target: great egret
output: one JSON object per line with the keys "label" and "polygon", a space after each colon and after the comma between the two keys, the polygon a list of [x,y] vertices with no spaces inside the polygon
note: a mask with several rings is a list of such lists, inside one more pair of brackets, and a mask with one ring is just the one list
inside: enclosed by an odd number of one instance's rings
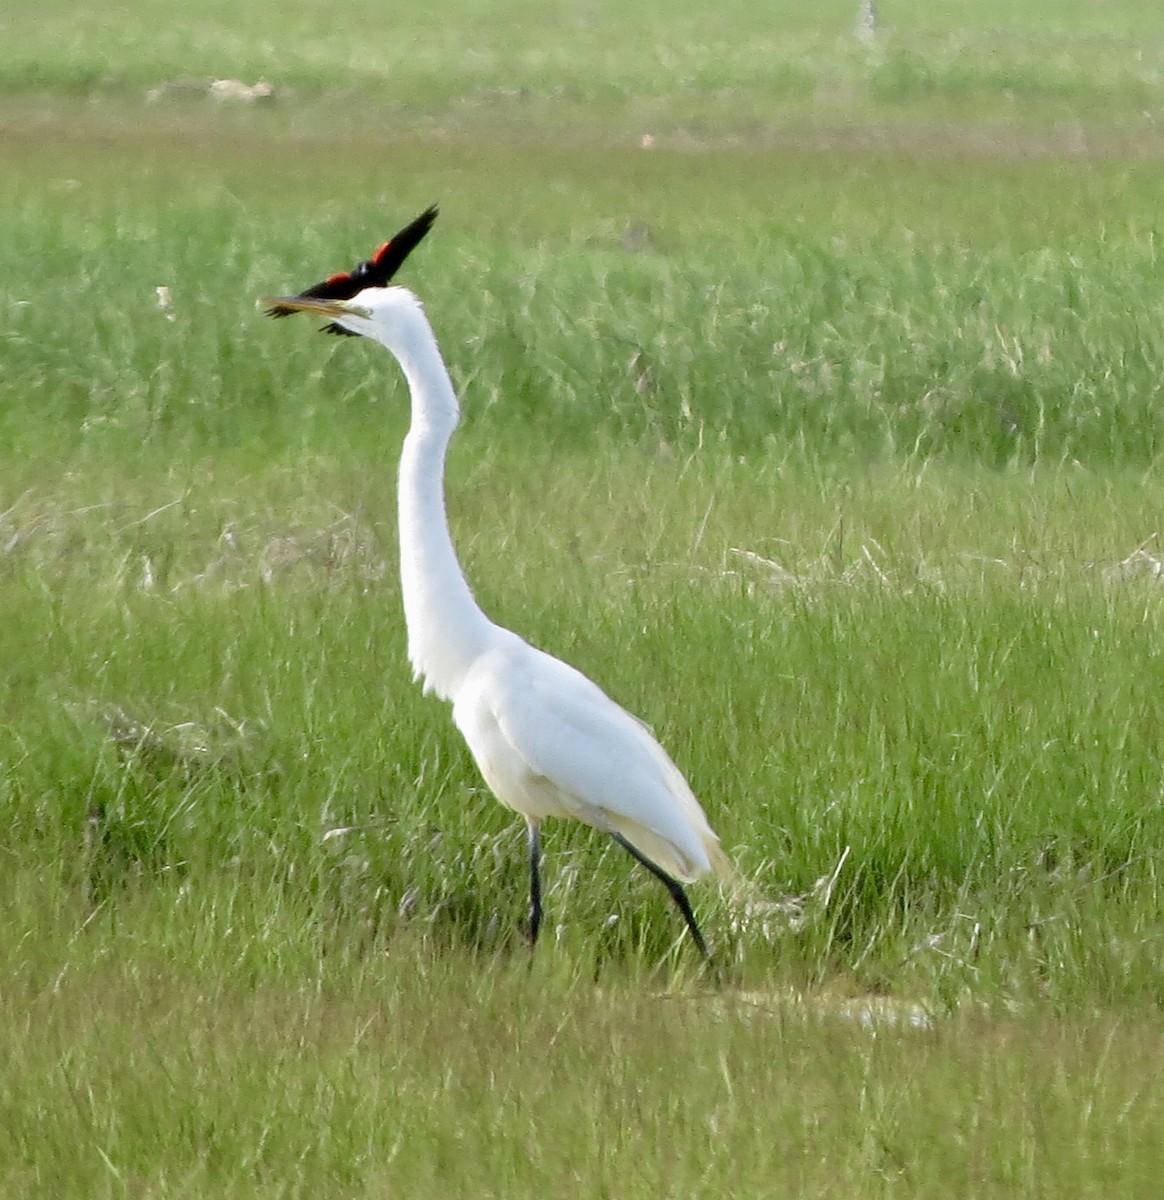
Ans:
{"label": "great egret", "polygon": [[492,622],[479,607],[458,563],[446,516],[443,479],[447,446],[459,420],[459,404],[431,328],[417,296],[400,287],[371,287],[348,299],[281,297],[261,301],[277,313],[307,311],[336,322],[345,332],[379,341],[398,361],[410,389],[412,414],[400,461],[398,495],[401,578],[410,663],[425,689],[452,703],[452,714],[486,782],[500,801],[527,821],[530,886],[529,937],[536,944],[542,919],[540,823],[547,817],[573,817],[608,834],[666,886],[703,957],[710,958],[683,885],[711,871],[730,878],[730,863],[684,776],[646,726],[579,671]]}

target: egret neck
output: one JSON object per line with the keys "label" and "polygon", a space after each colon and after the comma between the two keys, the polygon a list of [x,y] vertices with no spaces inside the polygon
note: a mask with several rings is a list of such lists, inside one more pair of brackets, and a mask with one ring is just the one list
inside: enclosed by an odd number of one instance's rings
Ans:
{"label": "egret neck", "polygon": [[443,484],[447,445],[459,421],[459,404],[434,337],[419,305],[408,312],[397,356],[412,396],[411,422],[400,460],[398,496],[399,513],[401,580],[410,662],[424,689],[450,700],[473,661],[486,649],[495,628],[477,604],[458,562],[446,518]]}

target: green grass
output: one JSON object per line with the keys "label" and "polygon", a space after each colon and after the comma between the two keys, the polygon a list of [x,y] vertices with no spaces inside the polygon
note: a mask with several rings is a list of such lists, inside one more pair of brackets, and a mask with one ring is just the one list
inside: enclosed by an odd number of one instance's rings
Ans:
{"label": "green grass", "polygon": [[964,1015],[926,1031],[805,1014],[783,998],[660,992],[642,978],[604,989],[566,973],[547,955],[529,972],[522,963],[465,965],[407,942],[382,960],[285,959],[274,946],[288,941],[281,923],[239,901],[239,890],[217,896],[213,944],[189,937],[181,910],[127,904],[127,916],[153,938],[92,926],[76,941],[42,923],[38,945],[57,951],[0,1003],[17,1045],[7,1061],[24,1094],[0,1097],[7,1189],[24,1195],[381,1195],[386,1191],[532,1196],[579,1186],[612,1194],[758,1195],[931,1194],[953,1188],[977,1195],[1151,1196],[1159,1138],[1159,1038],[1155,1018],[1134,1012],[1100,1022],[1073,1013],[1047,1027],[1026,1016]]}
{"label": "green grass", "polygon": [[[1162,305],[1157,257],[1160,18],[1155,6],[1055,4],[1037,20],[1015,8],[888,5],[874,51],[851,39],[856,6],[720,9],[709,40],[704,5],[486,9],[465,3],[434,31],[417,11],[374,37],[367,11],[256,5],[182,17],[141,1],[119,12],[60,5],[0,17],[0,652],[0,914],[0,1189],[6,1196],[751,1195],[1155,1196],[1163,1122],[1160,713]],[[449,513],[468,574],[489,614],[578,665],[651,723],[687,773],[750,887],[748,903],[700,885],[691,892],[726,979],[711,988],[657,883],[586,828],[546,828],[546,940],[531,963],[522,941],[525,881],[522,828],[486,793],[447,715],[408,678],[396,575],[393,480],[408,398],[384,351],[261,318],[254,301],[352,262],[434,198],[444,213],[405,275],[426,300],[465,407],[449,470]],[[142,92],[163,78],[265,73],[284,90],[270,109],[216,109],[192,90],[146,105]]]}
{"label": "green grass", "polygon": [[302,0],[254,0],[243,10],[219,0],[180,13],[163,0],[127,0],[98,8],[72,0],[48,0],[34,10],[12,5],[0,20],[0,95],[139,104],[145,93],[162,86],[161,110],[182,112],[207,106],[190,84],[212,78],[265,79],[277,89],[272,114],[301,122],[313,112],[332,128],[352,121],[377,132],[390,128],[482,130],[536,137],[569,133],[623,139],[644,134],[702,139],[787,137],[803,130],[853,131],[866,127],[913,130],[932,143],[947,143],[953,128],[1050,130],[1054,144],[1067,147],[1085,130],[1109,139],[1159,138],[1164,19],[1152,0],[1022,6],[991,1],[968,12],[958,4],[880,3],[881,33],[874,47],[856,40],[857,0],[780,4],[776,10],[735,0],[709,7],[705,0],[648,0],[632,7],[607,0],[547,5],[530,0],[451,0],[438,22],[422,7],[353,3],[327,15]]}

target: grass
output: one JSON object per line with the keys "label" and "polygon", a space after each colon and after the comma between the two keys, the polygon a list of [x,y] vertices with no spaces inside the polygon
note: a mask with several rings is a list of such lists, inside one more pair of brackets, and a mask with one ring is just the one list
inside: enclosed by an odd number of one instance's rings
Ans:
{"label": "grass", "polygon": [[778,13],[736,0],[716,5],[713,21],[703,0],[625,6],[605,0],[550,6],[518,0],[484,6],[471,0],[452,0],[436,24],[422,8],[385,10],[365,0],[321,21],[316,6],[297,0],[256,2],[243,13],[221,0],[177,17],[161,0],[132,0],[98,9],[70,0],[50,0],[33,15],[14,7],[0,23],[0,89],[12,96],[71,96],[106,102],[138,98],[162,84],[162,107],[189,107],[191,80],[215,77],[268,80],[299,117],[314,108],[335,122],[362,121],[369,128],[480,129],[495,137],[498,126],[529,135],[584,131],[607,138],[681,133],[698,138],[777,136],[801,129],[989,124],[993,130],[1061,125],[1137,138],[1156,137],[1164,28],[1158,6],[1145,0],[1099,5],[1060,0],[1035,12],[994,0],[975,6],[972,24],[958,4],[879,3],[881,33],[875,47],[864,47],[854,37],[859,5],[851,0],[782,5]]}
{"label": "grass", "polygon": [[[1045,1029],[1023,1016],[962,1016],[928,1031],[889,1027],[873,1032],[851,1021],[805,1014],[776,999],[660,993],[641,979],[602,989],[568,975],[548,956],[531,973],[517,963],[472,971],[410,943],[372,964],[324,959],[272,964],[272,921],[222,899],[214,951],[195,942],[177,959],[172,946],[116,937],[91,928],[83,962],[29,990],[6,994],[6,1024],[24,1034],[10,1063],[37,1099],[35,1109],[5,1102],[4,1145],[11,1190],[25,1194],[170,1195],[226,1189],[243,1194],[379,1194],[400,1187],[425,1196],[449,1189],[522,1196],[577,1184],[635,1196],[673,1189],[696,1195],[760,1195],[898,1191],[921,1195],[953,1185],[978,1194],[1151,1195],[1151,1148],[1158,1143],[1158,1040],[1153,1019],[1131,1013],[1101,1025],[1073,1014]],[[94,985],[140,1033],[110,1053],[109,1026],[92,1009]],[[263,980],[247,980],[237,968],[220,974],[223,942]],[[146,928],[165,929],[166,913],[153,908]]]}
{"label": "grass", "polygon": [[[1147,6],[1057,4],[1040,18],[983,5],[974,30],[948,5],[881,5],[884,35],[872,52],[849,41],[855,6],[791,7],[777,37],[750,8],[722,12],[716,42],[696,36],[701,6],[513,10],[505,26],[472,6],[434,32],[402,13],[393,39],[369,39],[358,9],[319,30],[307,8],[201,10],[169,30],[143,0],[123,20],[57,4],[0,25],[0,312],[0,793],[7,819],[0,871],[0,1191],[15,1196],[504,1194],[1155,1195],[1162,1123],[1159,701],[1161,308],[1156,244],[1159,15]],[[304,322],[265,323],[253,301],[351,261],[434,198],[445,211],[406,275],[427,300],[466,410],[450,462],[450,515],[467,572],[490,614],[582,668],[653,725],[687,773],[752,889],[751,903],[692,889],[728,983],[709,988],[659,886],[588,829],[546,829],[547,939],[531,963],[520,939],[525,890],[521,829],[485,792],[447,715],[408,678],[397,594],[392,475],[407,416],[405,390],[379,348],[318,338]],[[163,78],[276,73],[281,98],[270,109],[216,109],[193,90],[146,105],[141,93]]]}

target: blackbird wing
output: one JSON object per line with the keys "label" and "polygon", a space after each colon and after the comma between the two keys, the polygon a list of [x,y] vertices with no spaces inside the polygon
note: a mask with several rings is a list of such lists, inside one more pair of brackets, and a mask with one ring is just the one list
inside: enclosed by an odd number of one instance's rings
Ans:
{"label": "blackbird wing", "polygon": [[[411,252],[429,231],[438,214],[438,205],[432,205],[417,218],[380,246],[370,259],[361,262],[349,272],[337,273],[297,294],[297,298],[344,300],[350,299],[366,288],[387,286]],[[297,310],[276,304],[267,310],[267,316],[279,318],[291,315]],[[335,322],[324,327],[325,332],[346,336],[354,336]]]}

